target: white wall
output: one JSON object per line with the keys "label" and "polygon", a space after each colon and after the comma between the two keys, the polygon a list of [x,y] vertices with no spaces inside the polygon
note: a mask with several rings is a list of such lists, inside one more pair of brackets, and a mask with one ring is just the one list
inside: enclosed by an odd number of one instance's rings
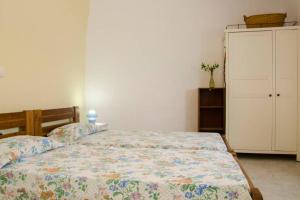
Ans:
{"label": "white wall", "polygon": [[39,109],[63,107],[77,105],[83,108],[84,104],[85,62],[86,39],[87,24],[89,9],[89,1],[75,0],[47,0],[43,1],[37,0],[28,0],[24,1],[14,0],[0,0],[0,65],[6,72],[5,76],[0,78],[0,113],[21,111],[27,109]]}
{"label": "white wall", "polygon": [[[180,0],[91,0],[87,44],[86,99],[88,108],[95,108],[98,112],[101,120],[110,123],[110,128],[156,130],[176,130],[197,131],[197,87],[207,87],[209,77],[208,73],[200,72],[200,62],[211,62],[223,63],[223,31],[227,24],[243,23],[242,14],[250,15],[258,13],[279,12],[288,12],[289,20],[297,20],[297,10],[296,6],[297,0]],[[215,78],[218,86],[223,86],[223,69],[216,71]]]}

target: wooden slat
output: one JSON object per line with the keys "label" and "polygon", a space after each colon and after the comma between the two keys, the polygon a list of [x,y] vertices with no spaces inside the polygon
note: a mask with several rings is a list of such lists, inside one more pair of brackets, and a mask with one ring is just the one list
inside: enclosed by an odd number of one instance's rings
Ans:
{"label": "wooden slat", "polygon": [[40,110],[35,110],[33,111],[34,117],[34,135],[37,136],[43,136],[42,129],[42,111]]}
{"label": "wooden slat", "polygon": [[12,113],[4,113],[0,114],[0,121],[10,120],[15,119],[24,119],[25,117],[25,113],[23,112],[16,112]]}
{"label": "wooden slat", "polygon": [[80,112],[79,107],[74,107],[74,113],[73,122],[79,122],[80,120]]}
{"label": "wooden slat", "polygon": [[14,119],[10,120],[0,121],[0,130],[14,128],[20,127],[24,127],[26,124],[26,123],[25,119]]}
{"label": "wooden slat", "polygon": [[70,108],[66,108],[52,109],[42,110],[42,116],[53,115],[58,115],[64,113],[73,113],[74,111],[74,107],[68,107]]}
{"label": "wooden slat", "polygon": [[61,120],[68,119],[73,119],[74,115],[74,112],[69,112],[67,113],[52,114],[50,115],[43,115],[43,112],[42,115],[42,120],[43,124],[45,122],[49,122]]}
{"label": "wooden slat", "polygon": [[34,122],[33,111],[31,110],[29,111],[25,111],[25,115],[26,119],[25,121],[26,123],[25,130],[28,135],[34,135]]}
{"label": "wooden slat", "polygon": [[34,134],[33,121],[33,111],[25,111],[21,112],[7,113],[0,114],[0,130],[11,129],[17,128],[20,130],[19,132],[11,133],[0,135],[0,139],[3,138],[11,137],[19,135],[32,135]]}
{"label": "wooden slat", "polygon": [[16,112],[14,113],[6,113],[0,114],[0,129],[8,129],[12,128],[25,127],[26,123],[25,118],[26,120],[25,112]]}

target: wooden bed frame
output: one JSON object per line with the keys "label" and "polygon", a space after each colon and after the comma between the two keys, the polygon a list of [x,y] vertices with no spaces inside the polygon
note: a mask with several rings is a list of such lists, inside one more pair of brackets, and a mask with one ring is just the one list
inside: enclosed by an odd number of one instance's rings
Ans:
{"label": "wooden bed frame", "polygon": [[[47,134],[56,128],[65,125],[72,123],[75,123],[80,121],[79,107],[72,107],[68,108],[53,109],[43,110],[35,110],[33,111],[34,115],[34,135],[37,136],[47,136]],[[45,123],[49,123],[46,126]]]}
{"label": "wooden bed frame", "polygon": [[236,153],[230,146],[225,136],[223,134],[222,138],[226,146],[229,153],[231,153],[236,162],[238,163],[242,171],[248,182],[250,189],[250,194],[253,200],[263,200],[262,194],[261,193],[259,189],[255,187],[250,177],[246,172],[244,168],[238,158]]}
{"label": "wooden bed frame", "polygon": [[[24,111],[25,112],[16,113],[0,114],[0,129],[6,129],[10,128],[21,127],[20,132],[6,135],[0,136],[0,139],[6,137],[11,137],[17,135],[24,135],[47,136],[47,133],[58,127],[68,124],[72,123],[79,122],[79,107],[71,107],[69,108],[65,108],[44,110]],[[262,194],[259,189],[255,187],[251,179],[243,167],[238,159],[237,155],[233,149],[230,146],[225,136],[221,136],[227,148],[228,152],[232,154],[233,157],[239,165],[242,171],[248,182],[250,189],[250,194],[253,200],[263,200]],[[53,124],[44,126],[43,123],[51,123],[55,122],[57,123]],[[59,121],[64,120],[63,123]]]}
{"label": "wooden bed frame", "polygon": [[11,133],[0,135],[0,139],[10,137],[21,135],[34,135],[33,118],[33,111],[25,111],[21,112],[9,113],[0,114],[0,130],[15,129],[12,133]]}

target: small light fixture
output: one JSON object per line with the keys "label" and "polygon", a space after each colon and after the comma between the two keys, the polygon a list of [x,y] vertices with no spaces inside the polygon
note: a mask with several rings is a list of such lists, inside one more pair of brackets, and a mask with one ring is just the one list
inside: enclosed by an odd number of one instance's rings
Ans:
{"label": "small light fixture", "polygon": [[97,114],[95,110],[89,110],[87,116],[89,124],[90,123],[95,124],[97,119]]}

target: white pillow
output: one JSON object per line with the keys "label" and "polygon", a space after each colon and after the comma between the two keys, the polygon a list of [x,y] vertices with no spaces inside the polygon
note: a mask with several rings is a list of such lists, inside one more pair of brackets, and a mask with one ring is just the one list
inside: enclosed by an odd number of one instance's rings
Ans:
{"label": "white pillow", "polygon": [[70,144],[74,142],[80,138],[85,136],[91,134],[105,130],[107,125],[101,124],[85,124],[77,123],[73,123],[71,124],[65,125],[61,127],[59,127],[55,129],[48,134],[48,136],[58,141],[63,143]]}
{"label": "white pillow", "polygon": [[57,141],[50,138],[45,137],[33,136],[25,135],[23,136],[19,136],[2,139],[0,141],[0,168],[23,157],[29,157],[38,154],[44,153],[44,152],[64,146],[64,144],[60,143]]}

